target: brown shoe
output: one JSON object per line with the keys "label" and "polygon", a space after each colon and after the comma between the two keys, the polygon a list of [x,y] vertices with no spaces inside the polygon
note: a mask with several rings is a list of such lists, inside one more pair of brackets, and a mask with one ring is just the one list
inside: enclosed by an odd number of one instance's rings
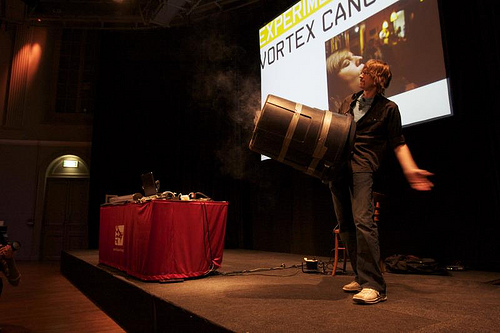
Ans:
{"label": "brown shoe", "polygon": [[347,292],[360,292],[362,289],[359,283],[355,281],[350,282],[350,283],[343,286],[343,290]]}
{"label": "brown shoe", "polygon": [[387,296],[373,289],[369,288],[363,288],[361,291],[353,296],[353,300],[355,303],[362,304],[375,304],[387,300]]}

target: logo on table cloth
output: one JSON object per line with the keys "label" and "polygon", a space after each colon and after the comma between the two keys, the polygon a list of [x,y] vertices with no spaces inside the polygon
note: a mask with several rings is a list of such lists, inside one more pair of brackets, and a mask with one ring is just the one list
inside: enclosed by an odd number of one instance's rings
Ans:
{"label": "logo on table cloth", "polygon": [[123,246],[124,230],[124,225],[116,225],[115,228],[115,235],[114,239],[115,239],[114,245],[117,246]]}

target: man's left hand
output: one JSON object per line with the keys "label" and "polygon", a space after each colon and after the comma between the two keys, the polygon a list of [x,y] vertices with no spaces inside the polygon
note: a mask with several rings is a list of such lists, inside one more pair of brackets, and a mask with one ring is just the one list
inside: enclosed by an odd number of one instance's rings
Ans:
{"label": "man's left hand", "polygon": [[429,177],[435,175],[428,171],[420,169],[410,169],[405,172],[405,175],[409,183],[412,188],[418,191],[430,191],[434,185],[428,178]]}

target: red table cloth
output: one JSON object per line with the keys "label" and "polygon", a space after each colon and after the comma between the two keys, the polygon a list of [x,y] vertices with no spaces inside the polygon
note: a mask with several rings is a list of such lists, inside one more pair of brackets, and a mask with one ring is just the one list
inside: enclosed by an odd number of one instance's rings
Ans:
{"label": "red table cloth", "polygon": [[222,262],[228,202],[155,200],[146,203],[128,203],[123,205],[107,206],[102,206],[100,212],[99,262],[123,270],[128,274],[143,280],[163,280],[195,277],[204,275],[212,269],[220,267]]}

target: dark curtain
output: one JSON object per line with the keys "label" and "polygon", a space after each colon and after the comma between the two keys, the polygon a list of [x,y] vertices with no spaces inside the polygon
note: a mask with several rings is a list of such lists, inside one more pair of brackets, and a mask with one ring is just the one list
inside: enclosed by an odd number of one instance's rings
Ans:
{"label": "dark curtain", "polygon": [[[99,204],[103,203],[105,194],[129,194],[141,191],[139,174],[150,171],[161,181],[161,189],[184,193],[200,191],[217,200],[230,201],[225,248],[239,248],[318,255],[329,255],[333,240],[331,232],[336,224],[328,188],[319,181],[274,161],[260,162],[260,156],[247,149],[253,125],[253,114],[260,106],[259,28],[297,1],[264,1],[245,9],[215,16],[189,26],[158,31],[132,32],[107,32],[102,35],[101,75],[98,96],[98,109],[95,116],[92,156],[90,243],[95,249],[98,244]],[[474,268],[500,270],[500,250],[496,236],[500,231],[499,103],[497,93],[500,63],[499,40],[496,26],[499,17],[498,2],[476,1],[465,4],[440,0],[443,36],[454,116],[405,128],[404,134],[419,166],[434,173],[435,189],[429,193],[416,193],[409,189],[395,160],[390,161],[380,178],[388,198],[380,228],[383,256],[398,253],[432,257],[446,263],[459,260]]]}

